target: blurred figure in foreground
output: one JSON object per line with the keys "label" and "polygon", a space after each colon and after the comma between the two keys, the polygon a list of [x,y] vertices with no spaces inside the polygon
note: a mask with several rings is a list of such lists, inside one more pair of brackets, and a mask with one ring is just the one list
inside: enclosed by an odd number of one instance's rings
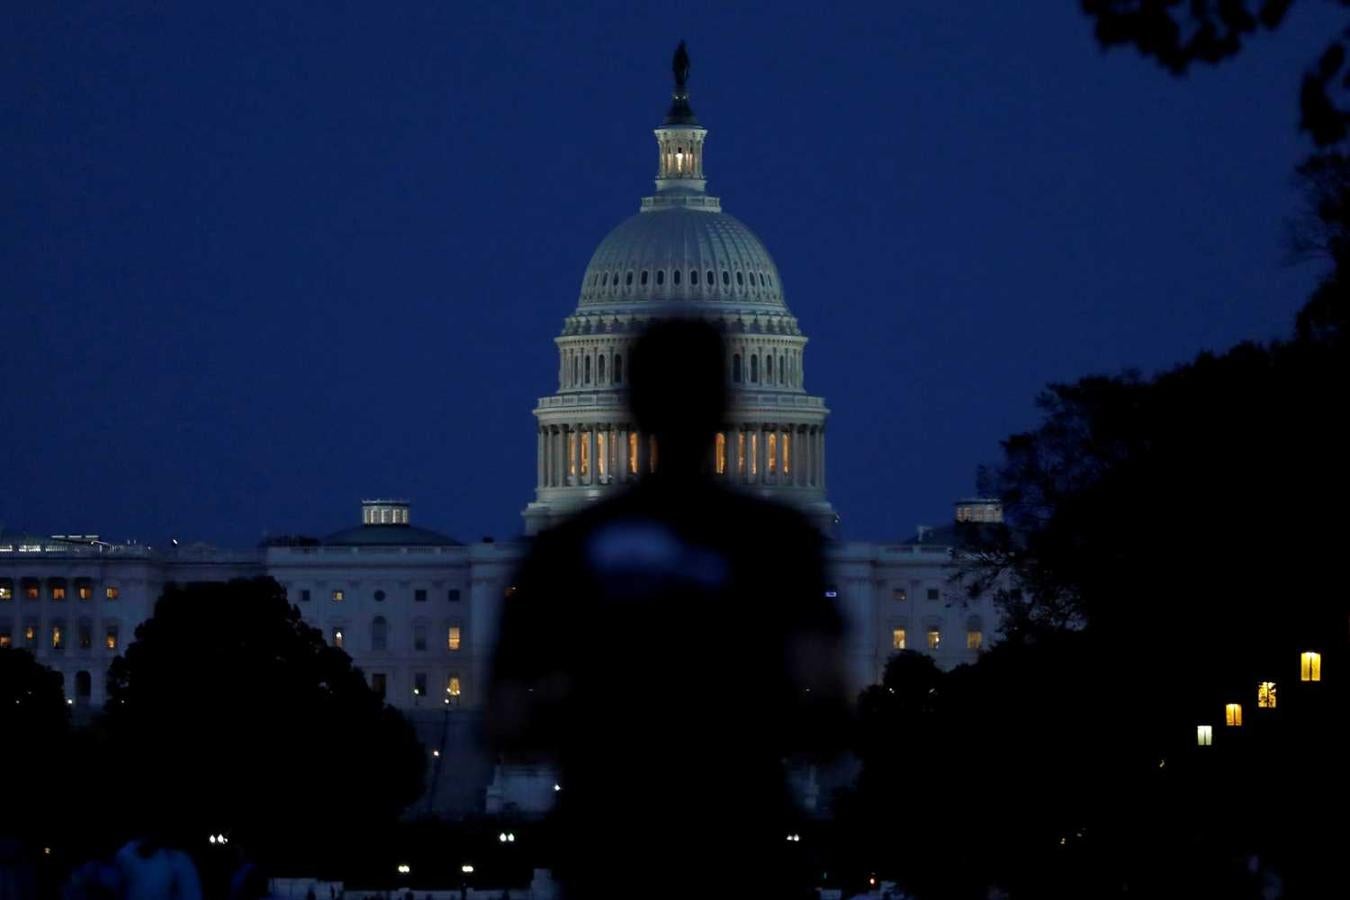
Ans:
{"label": "blurred figure in foreground", "polygon": [[115,861],[121,873],[124,900],[202,900],[202,891],[196,868],[188,854],[169,845],[160,836],[148,836],[127,842],[116,854]]}
{"label": "blurred figure in foreground", "polygon": [[508,759],[551,761],[560,771],[557,872],[568,900],[594,900],[619,896],[676,897],[714,890],[722,896],[791,896],[796,845],[785,839],[793,814],[785,783],[785,762],[795,754],[828,753],[841,742],[844,701],[837,649],[842,623],[826,592],[821,534],[798,512],[730,490],[709,476],[712,443],[726,412],[727,388],[722,337],[710,324],[674,318],[651,326],[631,349],[630,406],[636,428],[656,439],[656,468],[628,491],[601,502],[538,537],[505,602],[487,710],[487,735]]}

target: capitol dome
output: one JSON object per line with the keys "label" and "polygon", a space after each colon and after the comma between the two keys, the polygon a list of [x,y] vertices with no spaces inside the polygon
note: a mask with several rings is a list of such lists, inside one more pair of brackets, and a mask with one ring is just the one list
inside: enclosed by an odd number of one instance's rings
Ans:
{"label": "capitol dome", "polygon": [[555,342],[559,352],[558,389],[540,400],[534,412],[538,423],[536,496],[523,513],[530,535],[657,466],[656,439],[635,430],[627,408],[625,376],[631,343],[652,319],[673,314],[698,316],[715,324],[727,337],[729,417],[709,451],[708,473],[754,494],[796,505],[827,530],[836,517],[825,495],[825,422],[828,415],[823,399],[805,392],[803,361],[807,341],[787,306],[778,270],[765,246],[745,224],[722,210],[720,198],[707,194],[703,152],[707,131],[693,115],[687,92],[688,58],[681,43],[675,57],[675,93],[663,124],[655,129],[659,158],[654,195],[643,198],[638,213],[622,222],[600,241],[583,275],[578,303]]}

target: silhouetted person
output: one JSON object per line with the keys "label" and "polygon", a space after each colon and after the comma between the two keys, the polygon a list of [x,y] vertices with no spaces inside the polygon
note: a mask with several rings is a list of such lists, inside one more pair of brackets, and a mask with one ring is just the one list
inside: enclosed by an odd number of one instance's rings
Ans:
{"label": "silhouetted person", "polygon": [[187,853],[169,846],[158,834],[130,841],[117,852],[115,860],[121,871],[124,900],[202,900],[202,890],[195,865]]}
{"label": "silhouetted person", "polygon": [[714,434],[726,424],[727,387],[722,336],[707,323],[671,319],[653,325],[630,351],[630,407],[637,429],[656,438],[656,472],[537,537],[505,604],[487,714],[489,735],[508,757],[543,756],[559,767],[557,874],[568,899],[577,900],[627,896],[784,896],[793,854],[801,849],[786,840],[792,815],[784,778],[784,758],[793,752],[829,747],[838,739],[841,683],[836,653],[841,621],[826,593],[820,533],[798,512],[726,488],[709,474]]}

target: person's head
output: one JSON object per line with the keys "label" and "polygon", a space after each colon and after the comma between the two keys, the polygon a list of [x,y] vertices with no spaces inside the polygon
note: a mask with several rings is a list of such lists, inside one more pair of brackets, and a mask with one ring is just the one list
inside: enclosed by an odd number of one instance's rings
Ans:
{"label": "person's head", "polygon": [[709,453],[714,434],[723,425],[728,401],[724,344],[720,332],[708,322],[691,318],[670,318],[654,321],[638,338],[630,352],[630,408],[638,429],[657,438],[659,471],[668,474],[696,473]]}

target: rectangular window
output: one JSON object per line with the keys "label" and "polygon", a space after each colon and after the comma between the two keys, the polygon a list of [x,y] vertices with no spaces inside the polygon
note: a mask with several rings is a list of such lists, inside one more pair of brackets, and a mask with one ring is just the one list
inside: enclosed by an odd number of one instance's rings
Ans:
{"label": "rectangular window", "polygon": [[25,599],[30,600],[36,600],[40,599],[40,584],[34,579],[24,579],[22,586]]}
{"label": "rectangular window", "polygon": [[460,589],[453,588],[448,590],[447,598],[449,602],[455,603],[460,601],[461,597]]}
{"label": "rectangular window", "polygon": [[7,649],[12,647],[12,635],[9,627],[0,628],[0,649]]}
{"label": "rectangular window", "polygon": [[425,673],[418,672],[414,674],[413,696],[425,696],[427,688],[427,677]]}
{"label": "rectangular window", "polygon": [[27,648],[32,649],[36,647],[37,639],[37,625],[29,623],[25,625],[24,632],[24,643]]}
{"label": "rectangular window", "polygon": [[460,650],[461,644],[461,627],[457,625],[453,625],[448,627],[447,638],[447,648],[451,651],[456,651]]}
{"label": "rectangular window", "polygon": [[767,468],[767,474],[776,474],[777,470],[778,443],[776,432],[770,432],[767,436],[766,454]]}
{"label": "rectangular window", "polygon": [[51,627],[51,648],[55,651],[59,651],[63,649],[65,640],[64,627],[61,623],[54,623]]}
{"label": "rectangular window", "polygon": [[120,597],[120,592],[117,586],[110,585],[105,588],[105,598],[108,600],[116,600]]}
{"label": "rectangular window", "polygon": [[930,601],[937,601],[941,599],[940,589],[936,588],[927,588],[927,599]]}
{"label": "rectangular window", "polygon": [[927,647],[931,650],[939,650],[941,645],[941,633],[939,628],[935,627],[929,627],[927,631]]}
{"label": "rectangular window", "polygon": [[1277,689],[1275,683],[1267,681],[1259,684],[1258,689],[1258,708],[1265,708],[1272,709],[1277,707]]}
{"label": "rectangular window", "polygon": [[427,593],[426,589],[415,589],[414,596],[415,602],[426,602],[427,598]]}
{"label": "rectangular window", "polygon": [[415,651],[425,651],[427,647],[426,626],[421,624],[416,624],[414,627],[413,642]]}
{"label": "rectangular window", "polygon": [[1203,747],[1212,746],[1212,726],[1208,725],[1199,725],[1197,728],[1197,745]]}
{"label": "rectangular window", "polygon": [[332,645],[338,649],[342,649],[344,645],[344,633],[342,628],[339,627],[332,630]]}
{"label": "rectangular window", "polygon": [[893,588],[893,599],[898,602],[905,602],[908,598],[908,594],[906,589],[901,587]]}
{"label": "rectangular window", "polygon": [[462,688],[460,676],[456,674],[452,674],[447,678],[446,691],[446,704],[457,705],[462,694]]}
{"label": "rectangular window", "polygon": [[117,626],[107,626],[105,632],[105,645],[106,649],[114,651],[118,650],[118,630]]}
{"label": "rectangular window", "polygon": [[13,590],[12,581],[8,580],[0,581],[0,601],[8,601],[13,599]]}
{"label": "rectangular window", "polygon": [[299,597],[300,601],[306,603],[310,602],[311,598],[311,591],[308,589],[302,589],[299,593]]}
{"label": "rectangular window", "polygon": [[981,630],[968,630],[966,644],[968,650],[981,650],[983,645],[983,635]]}
{"label": "rectangular window", "polygon": [[638,435],[634,432],[629,432],[628,439],[628,468],[629,474],[637,475],[638,471]]}
{"label": "rectangular window", "polygon": [[67,587],[63,584],[55,584],[50,586],[50,596],[53,601],[63,601],[67,599]]}
{"label": "rectangular window", "polygon": [[385,673],[376,672],[371,674],[371,687],[375,694],[382,700],[386,697],[387,682]]}
{"label": "rectangular window", "polygon": [[86,622],[81,622],[78,629],[78,645],[80,650],[88,650],[92,649],[92,628],[90,624]]}
{"label": "rectangular window", "polygon": [[345,597],[344,590],[336,589],[331,592],[331,598],[333,602],[342,602]]}
{"label": "rectangular window", "polygon": [[907,636],[906,629],[902,628],[894,628],[892,632],[892,648],[895,650],[906,650]]}

